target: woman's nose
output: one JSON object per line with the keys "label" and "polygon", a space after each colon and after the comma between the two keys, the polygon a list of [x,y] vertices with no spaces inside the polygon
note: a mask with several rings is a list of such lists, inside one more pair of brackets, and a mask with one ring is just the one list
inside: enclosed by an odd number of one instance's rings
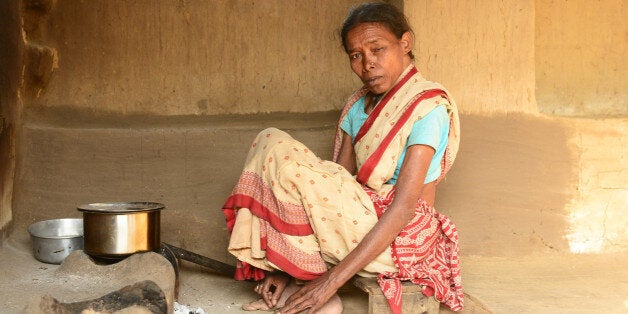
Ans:
{"label": "woman's nose", "polygon": [[368,56],[368,55],[363,58],[363,69],[365,72],[369,71],[375,67],[375,60],[374,56]]}

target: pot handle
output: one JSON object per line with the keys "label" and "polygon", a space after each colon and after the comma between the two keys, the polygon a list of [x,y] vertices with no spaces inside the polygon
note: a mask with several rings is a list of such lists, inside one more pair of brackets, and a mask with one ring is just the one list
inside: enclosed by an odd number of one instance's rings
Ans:
{"label": "pot handle", "polygon": [[176,257],[208,268],[218,273],[232,277],[235,275],[236,267],[204,256],[186,250],[166,243],[162,241],[162,245],[163,245],[172,251]]}

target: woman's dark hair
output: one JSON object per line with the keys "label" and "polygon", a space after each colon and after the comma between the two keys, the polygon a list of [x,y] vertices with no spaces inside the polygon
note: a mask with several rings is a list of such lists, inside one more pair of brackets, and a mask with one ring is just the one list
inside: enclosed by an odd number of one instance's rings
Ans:
{"label": "woman's dark hair", "polygon": [[[352,8],[344,22],[340,33],[344,49],[347,51],[346,41],[348,32],[359,24],[364,23],[378,23],[388,28],[399,40],[405,32],[410,32],[413,36],[413,32],[409,24],[405,15],[396,7],[387,3],[366,3]],[[410,59],[415,59],[411,50],[409,53]]]}

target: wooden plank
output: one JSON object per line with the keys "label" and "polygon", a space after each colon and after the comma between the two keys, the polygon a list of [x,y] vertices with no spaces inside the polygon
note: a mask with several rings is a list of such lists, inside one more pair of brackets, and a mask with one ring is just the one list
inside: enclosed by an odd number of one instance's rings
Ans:
{"label": "wooden plank", "polygon": [[[372,294],[383,294],[377,282],[377,278],[371,277],[372,278],[362,277],[354,277],[353,282],[355,286],[366,292]],[[402,285],[403,293],[408,293],[421,292],[421,287],[413,283],[406,281],[402,281]]]}
{"label": "wooden plank", "polygon": [[[426,297],[422,292],[420,287],[410,282],[402,282],[402,313],[419,313],[434,314],[439,313],[440,304],[432,297]],[[353,282],[354,286],[369,294],[369,314],[382,314],[391,313],[388,303],[379,286],[376,278],[372,278],[354,277]]]}

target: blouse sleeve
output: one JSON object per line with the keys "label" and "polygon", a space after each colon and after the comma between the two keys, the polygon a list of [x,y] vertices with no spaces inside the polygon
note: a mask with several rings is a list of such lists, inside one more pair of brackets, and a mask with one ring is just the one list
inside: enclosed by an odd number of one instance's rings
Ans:
{"label": "blouse sleeve", "polygon": [[364,97],[362,97],[350,108],[340,125],[340,128],[345,132],[350,135],[354,140],[358,132],[365,120],[366,120],[367,116],[364,112]]}
{"label": "blouse sleeve", "polygon": [[[340,128],[345,132],[350,135],[352,135],[352,133],[350,114],[347,114],[342,121],[340,125]],[[353,136],[352,137],[353,139]]]}
{"label": "blouse sleeve", "polygon": [[444,105],[440,105],[428,113],[426,116],[414,123],[413,127],[408,139],[408,146],[419,144],[427,145],[437,150],[442,140],[443,128],[448,127],[449,118],[446,109]]}

